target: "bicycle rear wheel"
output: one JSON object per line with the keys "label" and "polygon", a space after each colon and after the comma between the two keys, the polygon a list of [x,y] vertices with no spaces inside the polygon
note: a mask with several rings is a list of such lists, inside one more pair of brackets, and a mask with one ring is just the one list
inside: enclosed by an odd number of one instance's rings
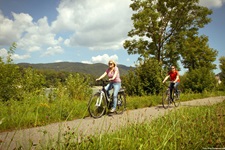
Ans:
{"label": "bicycle rear wheel", "polygon": [[126,109],[126,97],[124,91],[120,91],[118,94],[117,104],[117,108],[116,113],[118,114],[122,114]]}
{"label": "bicycle rear wheel", "polygon": [[166,109],[170,106],[171,102],[170,97],[170,93],[168,89],[164,94],[163,92],[162,103],[163,107]]}
{"label": "bicycle rear wheel", "polygon": [[101,93],[99,92],[95,94],[90,98],[90,100],[88,106],[88,110],[90,115],[94,118],[98,118],[104,115],[106,111],[106,105],[107,107],[106,102],[105,96],[106,95],[102,94],[102,99],[101,97]]}

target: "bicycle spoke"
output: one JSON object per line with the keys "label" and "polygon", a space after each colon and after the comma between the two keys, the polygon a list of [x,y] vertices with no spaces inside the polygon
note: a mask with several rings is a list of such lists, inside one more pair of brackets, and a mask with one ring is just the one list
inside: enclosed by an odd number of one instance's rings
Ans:
{"label": "bicycle spoke", "polygon": [[163,107],[166,109],[170,106],[171,100],[169,94],[169,90],[167,90],[164,94],[163,92],[162,103]]}
{"label": "bicycle spoke", "polygon": [[124,93],[119,93],[118,96],[117,106],[116,113],[118,114],[122,114],[123,112],[126,108],[126,98]]}
{"label": "bicycle spoke", "polygon": [[96,94],[92,96],[89,102],[88,109],[89,112],[92,117],[97,118],[98,118],[105,114],[106,108],[105,99],[104,94],[101,98],[100,93],[96,93]]}
{"label": "bicycle spoke", "polygon": [[174,103],[175,107],[178,107],[180,104],[180,91],[178,89],[178,94],[177,92],[174,96]]}

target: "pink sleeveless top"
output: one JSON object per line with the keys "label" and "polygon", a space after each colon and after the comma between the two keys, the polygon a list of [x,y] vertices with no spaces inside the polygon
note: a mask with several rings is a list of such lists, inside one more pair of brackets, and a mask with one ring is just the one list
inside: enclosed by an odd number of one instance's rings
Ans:
{"label": "pink sleeveless top", "polygon": [[113,71],[110,72],[110,71],[109,67],[106,71],[107,74],[109,78],[112,78],[114,75],[117,70],[118,72],[115,79],[110,82],[118,83],[116,82],[121,82],[119,70],[117,66],[115,66]]}

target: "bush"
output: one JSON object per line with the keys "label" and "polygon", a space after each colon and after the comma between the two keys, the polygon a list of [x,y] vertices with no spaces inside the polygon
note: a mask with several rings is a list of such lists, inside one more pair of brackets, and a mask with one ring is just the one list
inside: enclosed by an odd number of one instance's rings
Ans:
{"label": "bush", "polygon": [[150,58],[151,59],[147,59],[142,63],[138,66],[136,68],[133,72],[129,72],[129,74],[123,78],[123,85],[125,86],[127,94],[130,95],[141,96],[146,95],[150,95],[157,94],[160,92],[162,80],[161,75],[161,67],[156,59]]}
{"label": "bush", "polygon": [[85,100],[89,98],[92,93],[92,89],[90,87],[89,82],[90,84],[90,80],[89,78],[84,76],[79,76],[81,75],[77,73],[77,74],[74,75],[70,74],[68,78],[66,80],[65,86],[67,90],[69,98],[79,100]]}
{"label": "bush", "polygon": [[210,70],[207,68],[201,68],[190,71],[184,74],[183,79],[182,77],[183,81],[181,83],[184,91],[186,90],[190,90],[194,92],[201,93],[204,91],[211,91],[215,88],[216,84],[215,74]]}

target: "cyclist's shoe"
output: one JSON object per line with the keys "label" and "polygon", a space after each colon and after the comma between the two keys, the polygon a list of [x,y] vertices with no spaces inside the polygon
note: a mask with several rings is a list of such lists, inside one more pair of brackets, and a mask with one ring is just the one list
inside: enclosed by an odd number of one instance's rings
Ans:
{"label": "cyclist's shoe", "polygon": [[117,109],[113,108],[109,111],[112,113],[114,113],[116,110]]}

